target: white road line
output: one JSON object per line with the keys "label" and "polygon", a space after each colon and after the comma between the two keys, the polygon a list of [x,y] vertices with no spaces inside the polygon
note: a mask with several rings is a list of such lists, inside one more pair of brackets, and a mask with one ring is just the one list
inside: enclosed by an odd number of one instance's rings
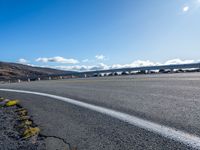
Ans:
{"label": "white road line", "polygon": [[167,138],[172,139],[176,141],[180,142],[189,146],[196,149],[200,149],[200,137],[197,136],[183,131],[177,130],[177,129],[158,124],[150,121],[145,120],[141,118],[117,111],[106,108],[101,107],[90,104],[67,98],[50,94],[42,93],[38,92],[26,91],[22,90],[6,89],[0,89],[0,91],[4,91],[21,93],[32,94],[36,95],[43,96],[59,100],[72,104],[89,109],[100,113],[105,114],[112,117],[128,123],[138,127],[155,133]]}

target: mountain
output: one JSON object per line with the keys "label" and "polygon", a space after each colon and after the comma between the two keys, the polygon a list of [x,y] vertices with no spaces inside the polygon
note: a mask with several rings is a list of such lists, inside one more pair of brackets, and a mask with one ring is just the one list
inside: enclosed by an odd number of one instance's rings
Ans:
{"label": "mountain", "polygon": [[64,71],[55,69],[39,67],[34,67],[27,65],[20,64],[16,63],[2,62],[0,62],[0,80],[6,80],[20,78],[26,77],[47,75],[57,74],[61,74],[74,73],[71,71]]}

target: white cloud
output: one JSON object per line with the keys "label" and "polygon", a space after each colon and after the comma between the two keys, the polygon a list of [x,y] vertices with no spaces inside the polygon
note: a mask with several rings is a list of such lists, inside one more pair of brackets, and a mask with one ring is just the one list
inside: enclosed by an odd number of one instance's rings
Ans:
{"label": "white cloud", "polygon": [[45,63],[50,62],[62,63],[69,64],[75,64],[79,63],[79,61],[75,59],[69,58],[71,59],[67,59],[59,56],[55,56],[57,57],[45,58],[46,57],[41,58],[37,58],[36,60],[37,62],[41,62]]}
{"label": "white cloud", "polygon": [[88,71],[101,70],[110,69],[110,66],[106,65],[102,63],[101,63],[97,65],[81,65],[67,66],[57,66],[53,68],[64,70],[75,71]]}
{"label": "white cloud", "polygon": [[105,56],[103,55],[97,55],[94,57],[98,60],[104,60],[105,58]]}
{"label": "white cloud", "polygon": [[150,66],[154,66],[161,65],[161,63],[149,61],[150,60],[145,61],[139,60],[137,60],[133,62],[128,64],[122,64],[124,65],[120,64],[115,64],[110,66],[110,69],[125,68],[129,68],[134,67],[132,68],[137,67]]}
{"label": "white cloud", "polygon": [[101,63],[97,65],[92,67],[91,69],[94,70],[105,70],[110,69],[110,66],[107,65],[103,63]]}
{"label": "white cloud", "polygon": [[196,12],[200,7],[200,0],[191,0],[186,3],[188,4],[185,4],[182,8],[182,12],[186,13],[187,12],[191,10],[191,12]]}
{"label": "white cloud", "polygon": [[188,12],[190,8],[189,6],[184,6],[182,9],[183,12]]}
{"label": "white cloud", "polygon": [[29,61],[23,58],[21,58],[16,62],[23,64],[27,64]]}
{"label": "white cloud", "polygon": [[72,66],[56,66],[51,68],[53,68],[62,70],[73,71],[87,71],[91,70],[92,66],[80,65],[76,65]]}
{"label": "white cloud", "polygon": [[178,59],[175,59],[169,60],[164,63],[164,65],[168,65],[179,64],[186,64],[195,63],[195,61],[193,60],[183,60],[176,58]]}

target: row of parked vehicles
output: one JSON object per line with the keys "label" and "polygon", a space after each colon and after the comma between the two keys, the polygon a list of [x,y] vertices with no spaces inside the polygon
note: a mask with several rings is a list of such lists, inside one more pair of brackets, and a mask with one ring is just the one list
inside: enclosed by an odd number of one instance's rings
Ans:
{"label": "row of parked vehicles", "polygon": [[185,69],[184,70],[182,69],[171,70],[159,69],[161,70],[151,71],[153,70],[147,71],[149,70],[143,70],[135,72],[125,72],[127,71],[121,72],[106,73],[94,74],[93,73],[93,77],[109,76],[113,76],[126,75],[130,75],[145,74],[149,74],[164,73],[177,73],[192,72],[200,72],[200,69],[187,69],[189,70]]}

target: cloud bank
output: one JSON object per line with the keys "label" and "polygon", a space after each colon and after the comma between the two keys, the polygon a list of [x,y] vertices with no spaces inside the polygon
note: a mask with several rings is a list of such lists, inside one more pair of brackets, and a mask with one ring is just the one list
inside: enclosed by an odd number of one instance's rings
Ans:
{"label": "cloud bank", "polygon": [[81,65],[65,66],[57,66],[53,68],[64,70],[75,71],[86,71],[103,70],[111,69],[126,68],[137,67],[150,66],[167,65],[181,64],[185,64],[194,63],[198,61],[190,60],[183,60],[176,58],[178,59],[175,59],[169,60],[163,63],[155,62],[147,60],[146,61],[138,60],[135,61],[131,63],[127,64],[119,64],[107,65],[103,63],[100,63],[96,65]]}

